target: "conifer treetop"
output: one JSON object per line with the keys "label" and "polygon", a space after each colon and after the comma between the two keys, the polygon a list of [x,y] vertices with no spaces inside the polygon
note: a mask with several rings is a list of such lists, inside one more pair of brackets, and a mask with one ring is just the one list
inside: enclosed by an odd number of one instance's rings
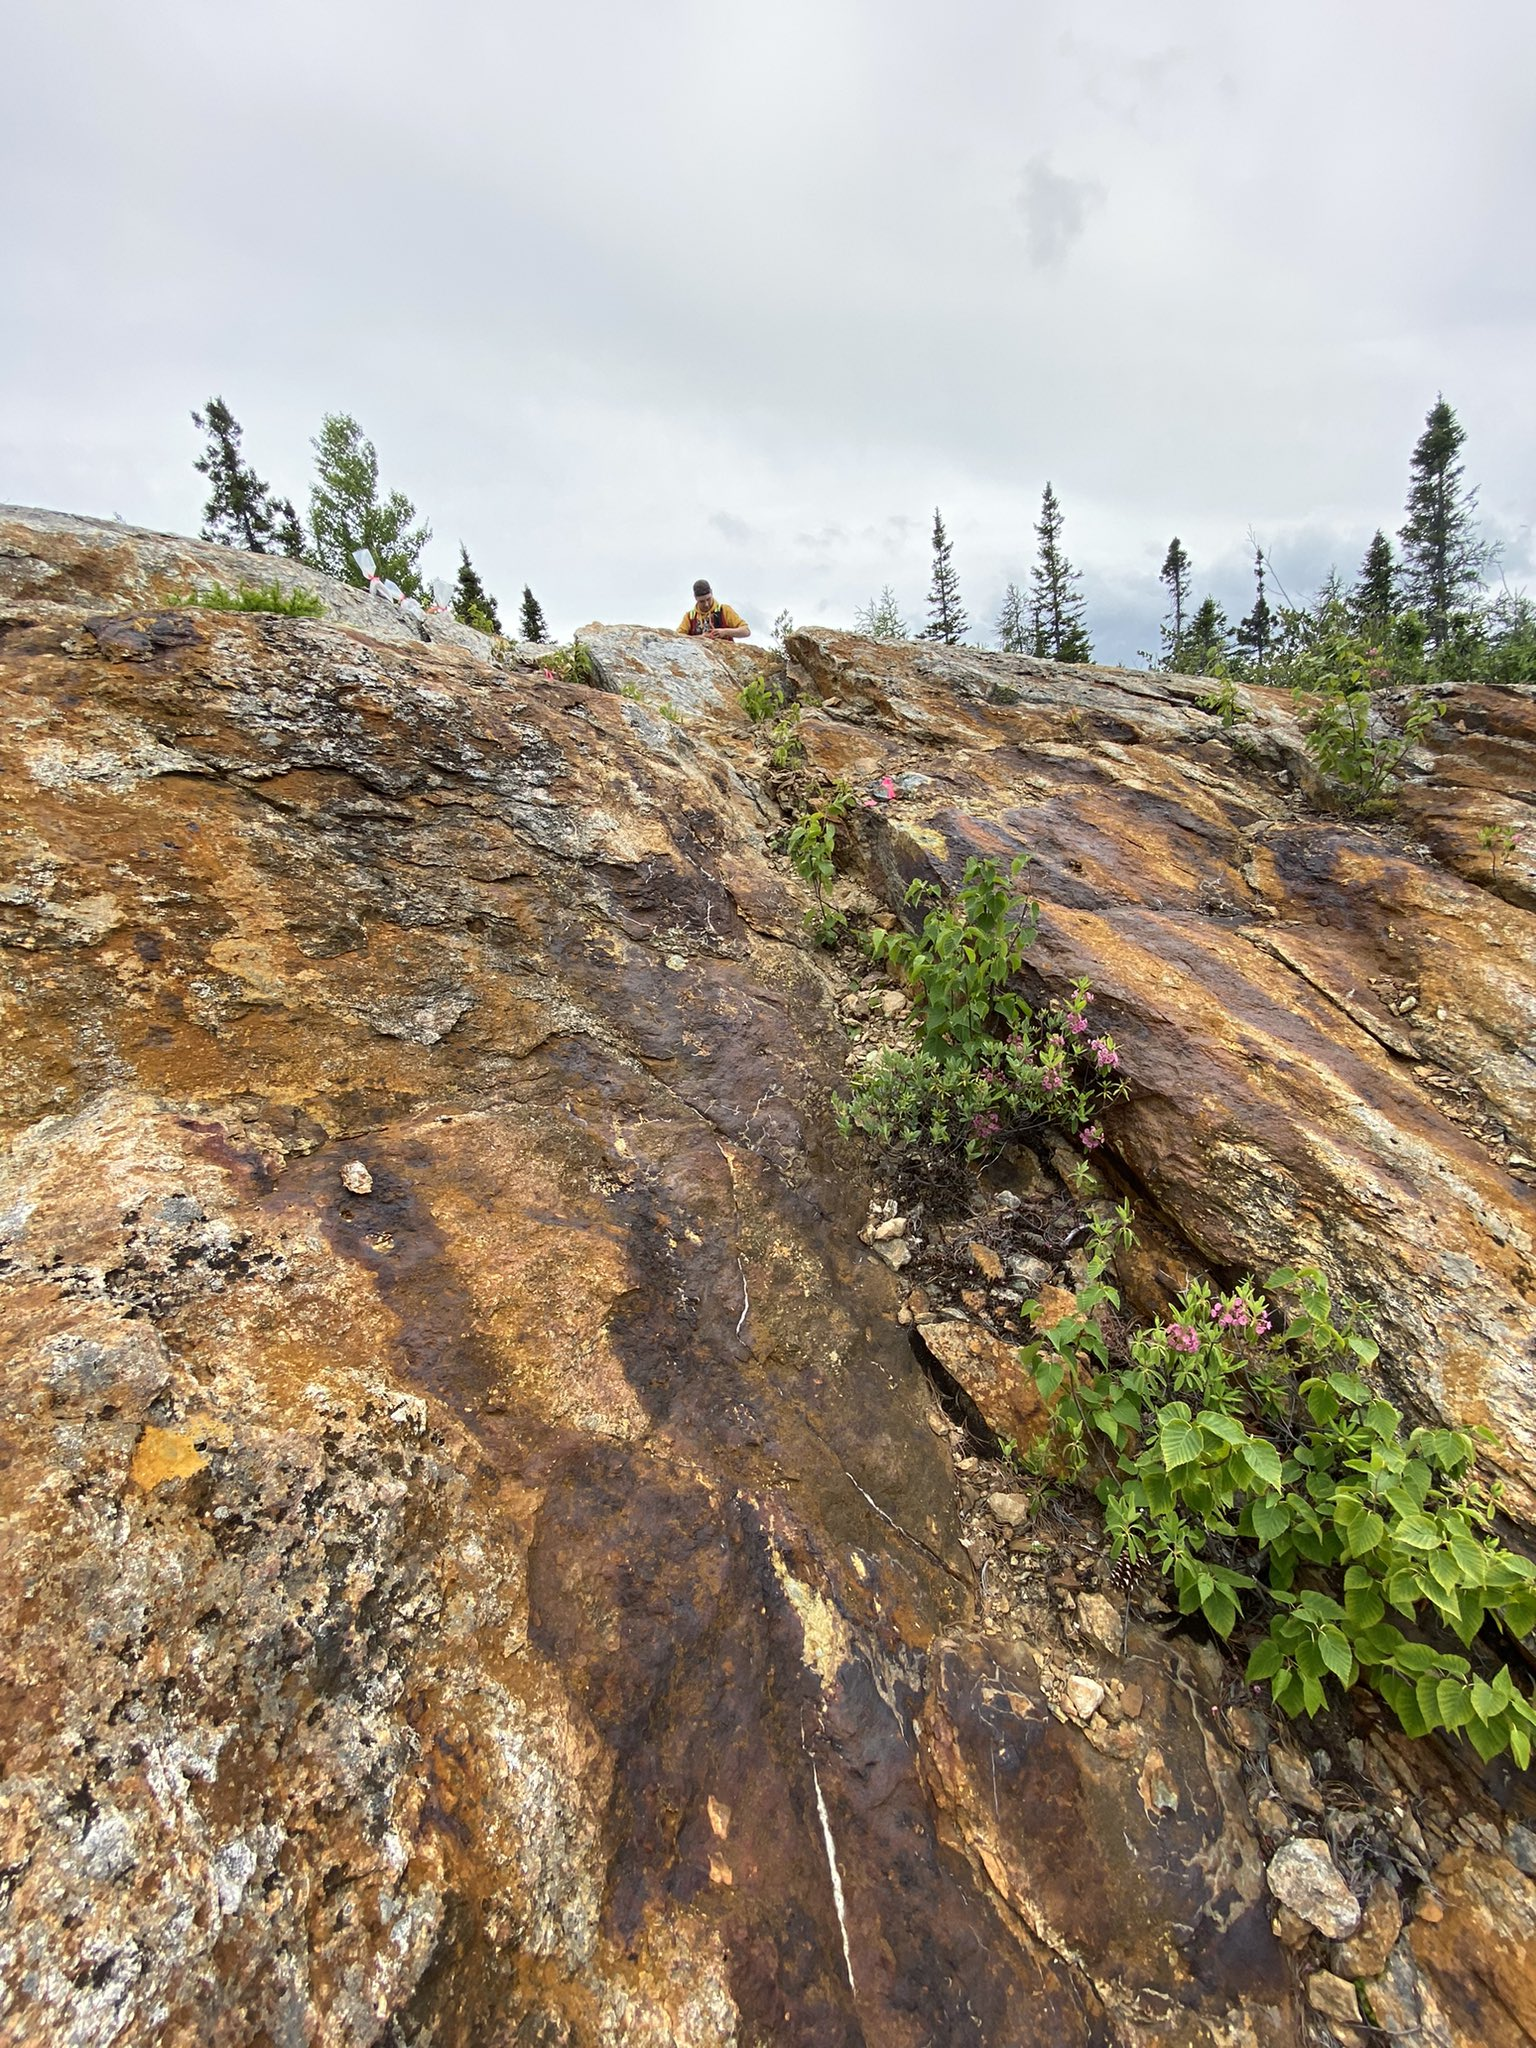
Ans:
{"label": "conifer treetop", "polygon": [[1040,517],[1036,525],[1037,557],[1031,572],[1030,623],[1031,652],[1039,656],[1074,662],[1091,661],[1092,648],[1086,625],[1086,600],[1077,586],[1081,575],[1069,562],[1061,546],[1063,515],[1051,482],[1045,483]]}
{"label": "conifer treetop", "polygon": [[960,600],[958,580],[952,564],[952,548],[945,530],[940,510],[936,506],[932,540],[933,568],[928,601],[929,622],[922,637],[949,645],[961,644],[968,622]]}
{"label": "conifer treetop", "polygon": [[209,480],[210,492],[203,511],[202,538],[256,553],[280,552],[299,560],[305,556],[304,534],[295,509],[287,498],[274,498],[267,484],[241,456],[242,429],[222,397],[210,397],[202,412],[192,411],[193,424],[208,435],[208,447],[193,467]]}
{"label": "conifer treetop", "polygon": [[1440,395],[1429,412],[1410,461],[1410,482],[1404,522],[1398,533],[1403,548],[1402,577],[1406,597],[1423,613],[1431,644],[1438,649],[1446,639],[1454,616],[1473,603],[1492,553],[1477,533],[1476,491],[1467,489],[1458,457],[1467,437],[1452,407]]}
{"label": "conifer treetop", "polygon": [[459,622],[481,631],[500,634],[501,626],[496,601],[485,587],[468,554],[467,548],[461,541],[461,562],[456,581],[453,605],[454,613]]}

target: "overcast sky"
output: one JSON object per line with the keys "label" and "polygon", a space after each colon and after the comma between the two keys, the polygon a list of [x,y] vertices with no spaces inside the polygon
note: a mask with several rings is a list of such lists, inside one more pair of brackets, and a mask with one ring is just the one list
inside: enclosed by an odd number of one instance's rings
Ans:
{"label": "overcast sky", "polygon": [[303,506],[321,413],[350,410],[378,445],[384,486],[404,488],[434,525],[428,573],[452,573],[462,538],[507,615],[526,580],[562,632],[590,618],[676,621],[701,573],[765,635],[775,613],[839,624],[888,581],[912,620],[923,616],[933,507],[943,507],[974,636],[989,632],[1007,578],[1026,579],[1042,484],[1055,483],[1102,657],[1155,646],[1162,555],[1173,532],[1235,616],[1250,600],[1249,529],[1298,597],[1335,561],[1352,574],[1375,526],[1399,524],[1409,451],[1439,390],[1467,427],[1466,466],[1511,582],[1536,581],[1536,8],[1527,0],[1330,0],[1269,9],[1232,0],[957,0],[433,1],[9,0],[0,145],[0,497],[195,533],[203,495],[189,410],[217,392],[234,408],[258,471]]}

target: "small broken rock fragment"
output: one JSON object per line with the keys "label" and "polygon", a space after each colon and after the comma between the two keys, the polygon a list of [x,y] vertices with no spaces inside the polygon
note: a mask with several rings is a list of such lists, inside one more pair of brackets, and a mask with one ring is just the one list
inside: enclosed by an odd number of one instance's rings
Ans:
{"label": "small broken rock fragment", "polygon": [[1018,1527],[1029,1520],[1034,1504],[1032,1495],[1008,1491],[998,1491],[987,1495],[987,1505],[992,1514],[1007,1526]]}
{"label": "small broken rock fragment", "polygon": [[1376,1977],[1382,1972],[1402,1930],[1403,1916],[1401,1901],[1395,1888],[1385,1876],[1378,1876],[1366,1901],[1360,1928],[1352,1939],[1340,1945],[1333,1956],[1337,1974],[1351,1981]]}
{"label": "small broken rock fragment", "polygon": [[1362,1916],[1361,1907],[1338,1868],[1325,1842],[1312,1838],[1296,1838],[1283,1843],[1269,1863],[1267,1878],[1272,1895],[1329,1940],[1347,1940],[1358,1930]]}
{"label": "small broken rock fragment", "polygon": [[1318,1816],[1324,1811],[1323,1800],[1318,1791],[1310,1764],[1293,1750],[1277,1746],[1269,1752],[1269,1767],[1276,1786],[1282,1796],[1295,1805]]}
{"label": "small broken rock fragment", "polygon": [[1312,1973],[1307,1979],[1307,1999],[1312,2008],[1335,2025],[1352,2027],[1359,2024],[1361,2015],[1355,1990],[1352,1984],[1329,1971],[1322,1970]]}
{"label": "small broken rock fragment", "polygon": [[1105,1697],[1105,1688],[1097,1681],[1085,1675],[1074,1675],[1066,1681],[1064,1692],[1068,1709],[1079,1722],[1086,1722],[1095,1713]]}
{"label": "small broken rock fragment", "polygon": [[910,1248],[903,1240],[894,1239],[877,1243],[873,1247],[876,1254],[891,1268],[898,1271],[910,1263],[912,1256]]}
{"label": "small broken rock fragment", "polygon": [[979,1241],[973,1241],[967,1246],[968,1255],[974,1268],[986,1279],[996,1282],[1003,1280],[1005,1270],[1003,1261],[996,1251]]}
{"label": "small broken rock fragment", "polygon": [[365,1165],[359,1160],[352,1160],[343,1165],[340,1172],[340,1178],[343,1186],[350,1192],[356,1195],[366,1195],[372,1192],[373,1182],[371,1174]]}
{"label": "small broken rock fragment", "polygon": [[1122,1649],[1123,1621],[1119,1610],[1111,1600],[1101,1594],[1085,1593],[1078,1596],[1077,1607],[1078,1619],[1086,1633],[1109,1655],[1119,1655]]}

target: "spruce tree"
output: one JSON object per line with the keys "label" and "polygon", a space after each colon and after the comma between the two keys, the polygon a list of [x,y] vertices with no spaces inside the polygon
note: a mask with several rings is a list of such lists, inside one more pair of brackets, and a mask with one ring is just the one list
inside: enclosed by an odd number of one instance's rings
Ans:
{"label": "spruce tree", "polygon": [[1031,645],[1030,632],[1024,596],[1016,584],[1010,581],[1006,588],[998,617],[996,628],[1000,650],[1006,653],[1020,654],[1029,653]]}
{"label": "spruce tree", "polygon": [[1364,557],[1359,575],[1348,601],[1351,615],[1362,630],[1380,632],[1390,623],[1397,610],[1397,566],[1390,542],[1384,532],[1378,528]]}
{"label": "spruce tree", "polygon": [[908,629],[891,586],[884,585],[879,595],[866,606],[856,610],[854,619],[855,631],[867,637],[883,641],[898,641],[908,638]]}
{"label": "spruce tree", "polygon": [[1261,548],[1255,545],[1256,600],[1252,612],[1238,624],[1234,636],[1237,646],[1248,659],[1256,676],[1262,679],[1275,633],[1275,617],[1267,601],[1264,557]]}
{"label": "spruce tree", "polygon": [[204,508],[202,538],[256,553],[282,552],[295,558],[304,557],[304,535],[294,507],[288,499],[274,499],[268,486],[240,454],[242,429],[221,397],[209,398],[203,412],[192,411],[193,424],[209,436],[205,454],[194,463],[195,470],[209,479],[210,495]]}
{"label": "spruce tree", "polygon": [[1030,624],[1033,653],[1064,661],[1088,662],[1093,656],[1085,621],[1086,600],[1076,586],[1081,574],[1071,566],[1061,547],[1063,516],[1051,483],[1046,482],[1036,534],[1039,552],[1031,573]]}
{"label": "spruce tree", "polygon": [[379,500],[377,451],[353,418],[343,414],[326,415],[316,441],[316,477],[311,493],[311,524],[316,564],[343,581],[361,588],[369,580],[353,558],[355,549],[369,550],[381,579],[396,582],[409,596],[423,596],[418,560],[432,532],[428,524],[414,525],[416,507],[398,490]]}
{"label": "spruce tree", "polygon": [[922,637],[951,645],[960,644],[968,623],[960,601],[957,577],[952,565],[951,550],[940,512],[936,507],[932,540],[933,570],[928,602],[929,622]]}
{"label": "spruce tree", "polygon": [[1161,629],[1162,649],[1166,667],[1174,671],[1179,670],[1184,632],[1185,614],[1190,592],[1190,569],[1189,558],[1178,537],[1174,536],[1170,542],[1160,574],[1169,594],[1169,611]]}
{"label": "spruce tree", "polygon": [[525,585],[522,594],[520,631],[523,640],[540,643],[548,641],[550,637],[542,608],[529,586]]}
{"label": "spruce tree", "polygon": [[498,609],[495,599],[486,589],[461,541],[461,563],[456,580],[453,602],[453,614],[459,622],[482,632],[499,634],[501,630]]}
{"label": "spruce tree", "polygon": [[1207,595],[1192,617],[1184,639],[1182,672],[1200,675],[1215,673],[1225,662],[1229,649],[1230,631],[1226,617],[1213,596]]}
{"label": "spruce tree", "polygon": [[1478,536],[1475,521],[1476,491],[1464,488],[1464,471],[1457,459],[1466,435],[1453,410],[1440,395],[1426,418],[1426,426],[1412,454],[1405,521],[1398,534],[1403,548],[1402,576],[1407,598],[1424,616],[1431,645],[1438,650],[1445,641],[1455,614],[1466,609],[1481,584],[1481,573],[1490,553]]}

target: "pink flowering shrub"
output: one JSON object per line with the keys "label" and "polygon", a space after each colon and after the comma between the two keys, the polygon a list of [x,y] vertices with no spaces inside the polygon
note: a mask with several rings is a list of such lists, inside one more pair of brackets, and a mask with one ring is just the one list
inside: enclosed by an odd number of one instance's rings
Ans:
{"label": "pink flowering shrub", "polygon": [[1199,1614],[1220,1637],[1247,1630],[1249,1682],[1268,1683],[1279,1711],[1315,1715],[1326,1705],[1328,1683],[1371,1686],[1410,1734],[1462,1732],[1485,1761],[1507,1750],[1523,1771],[1536,1745],[1536,1704],[1489,1641],[1475,1662],[1465,1654],[1490,1620],[1519,1640],[1536,1626],[1536,1567],[1504,1548],[1492,1531],[1497,1493],[1477,1484],[1471,1435],[1448,1428],[1403,1428],[1404,1416],[1362,1377],[1379,1356],[1352,1303],[1336,1302],[1318,1269],[1279,1270],[1266,1284],[1284,1313],[1247,1281],[1227,1295],[1192,1282],[1171,1313],[1110,1346],[1105,1311],[1119,1311],[1119,1294],[1105,1279],[1116,1241],[1133,1242],[1128,1207],[1094,1220],[1086,1272],[1067,1313],[1045,1327],[1020,1355],[1054,1414],[1053,1461],[1069,1478],[1094,1481],[1113,1555],[1165,1575],[1184,1615]]}
{"label": "pink flowering shrub", "polygon": [[929,904],[920,933],[872,933],[870,950],[905,980],[917,998],[912,1013],[915,1044],[883,1052],[859,1074],[837,1114],[843,1131],[862,1131],[883,1145],[901,1144],[962,1151],[972,1159],[1029,1130],[1050,1123],[1077,1134],[1088,1151],[1103,1143],[1103,1129],[1095,1120],[1104,1104],[1126,1094],[1118,1053],[1108,1034],[1092,1035],[1087,1012],[1094,998],[1085,983],[1035,1009],[1014,984],[1038,928],[1039,906],[1014,890],[1026,860],[1019,858],[1005,877],[989,859],[968,861],[959,887],[948,894],[928,884],[915,884],[907,900]]}

